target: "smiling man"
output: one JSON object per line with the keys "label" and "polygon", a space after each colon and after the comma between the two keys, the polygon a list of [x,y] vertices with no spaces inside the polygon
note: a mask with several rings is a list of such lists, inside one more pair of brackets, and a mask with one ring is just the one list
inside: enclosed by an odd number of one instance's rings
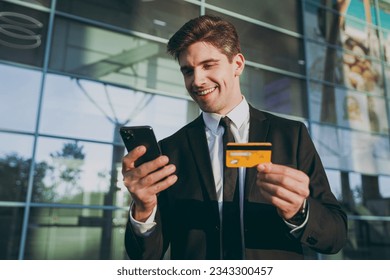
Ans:
{"label": "smiling man", "polygon": [[[134,162],[146,152],[145,147],[138,147],[123,158],[123,168],[124,182],[133,199],[126,231],[125,244],[130,259],[161,259],[170,245],[172,259],[304,259],[303,247],[307,246],[320,253],[329,254],[338,252],[345,245],[347,233],[347,218],[331,191],[323,166],[304,124],[257,110],[248,104],[240,88],[240,77],[245,67],[245,59],[241,51],[236,28],[230,23],[215,16],[201,16],[188,22],[174,34],[168,43],[168,51],[178,62],[184,78],[186,89],[203,112],[199,117],[160,143],[163,156],[135,168]],[[272,142],[272,163],[260,164],[252,168],[225,168],[223,161],[226,138],[240,143],[255,142]]]}

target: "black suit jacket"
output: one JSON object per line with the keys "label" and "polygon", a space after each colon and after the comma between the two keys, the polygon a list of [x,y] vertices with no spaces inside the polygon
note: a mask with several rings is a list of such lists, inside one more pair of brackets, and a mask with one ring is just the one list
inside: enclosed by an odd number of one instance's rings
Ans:
{"label": "black suit jacket", "polygon": [[[346,242],[347,230],[347,219],[330,189],[324,169],[306,128],[301,122],[284,119],[250,107],[250,119],[249,142],[272,142],[272,162],[289,166],[304,171],[310,178],[309,216],[307,224],[299,237],[292,236],[288,227],[277,213],[277,208],[265,202],[256,186],[256,168],[247,169],[245,186],[244,209],[245,254],[247,259],[303,259],[302,245],[306,245],[320,253],[337,253]],[[157,225],[154,231],[147,237],[140,237],[134,234],[131,224],[127,223],[125,244],[128,255],[131,259],[161,259],[170,244],[171,259],[220,259],[220,226],[216,192],[207,143],[203,118],[200,116],[171,136],[160,142],[162,152],[170,158],[170,162],[176,165],[178,180],[174,185],[159,194],[156,218]]]}

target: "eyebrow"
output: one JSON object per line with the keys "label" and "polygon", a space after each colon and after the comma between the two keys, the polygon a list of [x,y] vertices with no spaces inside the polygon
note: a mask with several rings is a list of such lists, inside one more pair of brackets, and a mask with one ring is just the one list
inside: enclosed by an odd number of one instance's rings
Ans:
{"label": "eyebrow", "polygon": [[[221,60],[219,59],[207,59],[205,60],[200,62],[199,65],[203,65],[211,62],[218,62]],[[180,68],[181,72],[194,68],[186,65],[185,65],[181,67]]]}

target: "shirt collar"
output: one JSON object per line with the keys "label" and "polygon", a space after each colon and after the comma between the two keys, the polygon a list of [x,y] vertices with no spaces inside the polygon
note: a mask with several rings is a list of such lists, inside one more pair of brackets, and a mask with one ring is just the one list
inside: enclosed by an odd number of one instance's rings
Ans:
{"label": "shirt collar", "polygon": [[[230,118],[234,125],[239,129],[244,122],[248,119],[249,111],[249,106],[244,96],[241,102],[226,115]],[[211,113],[203,112],[202,116],[205,124],[208,129],[214,133],[218,133],[217,132],[219,125],[220,119],[225,116],[215,113]]]}

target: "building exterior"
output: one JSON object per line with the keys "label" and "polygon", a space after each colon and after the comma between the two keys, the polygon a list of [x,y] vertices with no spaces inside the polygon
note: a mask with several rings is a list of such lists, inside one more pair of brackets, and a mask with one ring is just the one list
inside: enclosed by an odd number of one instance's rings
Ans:
{"label": "building exterior", "polygon": [[307,249],[307,259],[390,259],[390,140],[389,136],[390,74],[390,2],[386,0],[167,0],[0,0],[0,259],[126,259],[123,242],[130,198],[121,181],[121,159],[125,151],[117,130],[123,125],[152,125],[158,139],[168,136],[198,115],[199,111],[186,92],[178,65],[166,52],[166,43],[170,36],[189,19],[206,13],[224,17],[236,25],[247,62],[242,81],[242,89],[248,101],[257,108],[302,121],[307,125],[325,166],[333,191],[347,212],[349,219],[349,240],[345,248],[337,255],[328,256],[315,254]]}

